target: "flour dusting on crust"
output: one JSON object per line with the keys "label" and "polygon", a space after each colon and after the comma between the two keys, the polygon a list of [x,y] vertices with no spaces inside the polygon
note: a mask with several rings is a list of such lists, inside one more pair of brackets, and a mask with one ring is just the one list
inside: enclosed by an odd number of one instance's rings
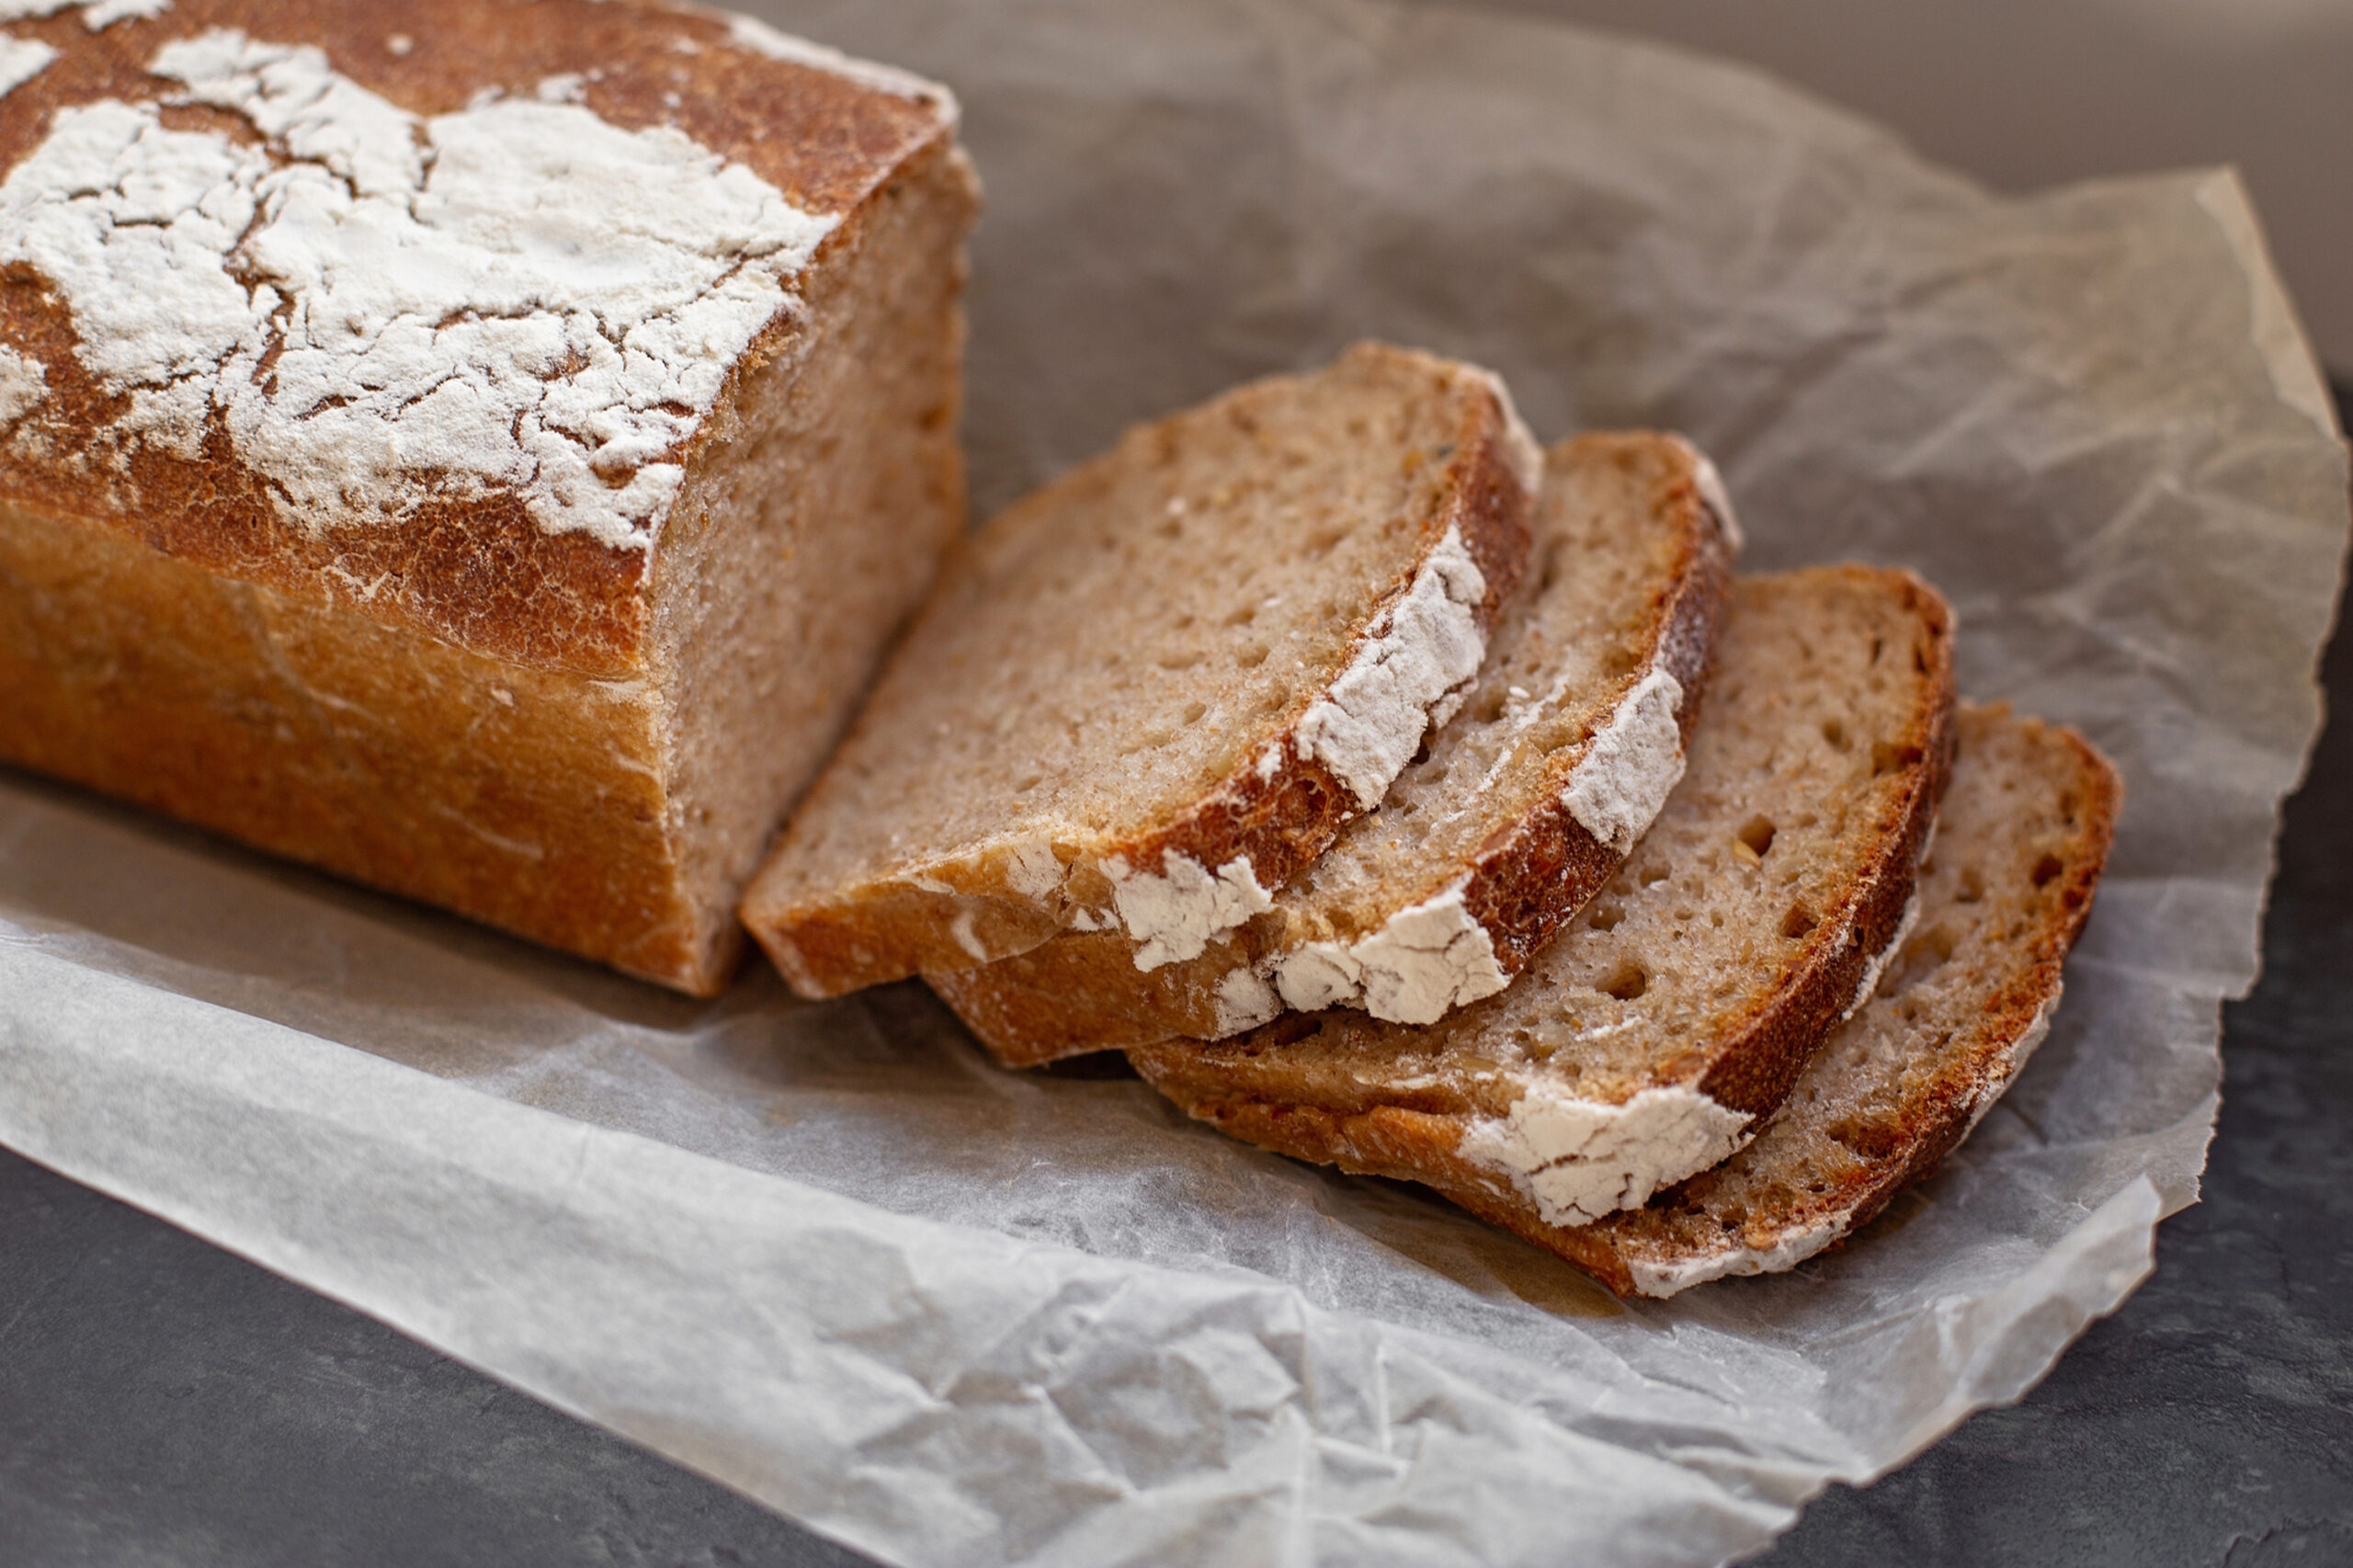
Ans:
{"label": "flour dusting on crust", "polygon": [[1140,944],[1132,958],[1137,970],[1148,972],[1170,962],[1199,958],[1210,941],[1273,906],[1271,894],[1259,883],[1248,856],[1236,856],[1212,872],[1199,862],[1174,850],[1166,850],[1160,873],[1132,871],[1124,858],[1115,858],[1106,869],[1113,886],[1114,907],[1122,929]]}
{"label": "flour dusting on crust", "polygon": [[1656,817],[1687,766],[1677,716],[1684,696],[1681,685],[1668,670],[1654,667],[1620,703],[1609,720],[1593,737],[1562,796],[1563,806],[1599,841],[1621,857],[1627,855]]}
{"label": "flour dusting on crust", "polygon": [[785,33],[757,18],[739,15],[729,17],[731,44],[772,60],[806,66],[843,77],[870,88],[932,105],[951,123],[958,118],[959,107],[953,93],[945,85],[904,70],[854,58],[830,47]]}
{"label": "flour dusting on crust", "polygon": [[574,103],[498,99],[419,118],[335,72],[323,51],[217,29],[165,46],[149,68],[183,87],[186,100],[237,114],[269,140],[265,147],[165,124],[157,105],[108,101],[64,109],[0,188],[0,264],[29,265],[71,305],[85,365],[130,407],[109,435],[195,460],[217,424],[293,518],[311,528],[398,519],[426,503],[514,491],[544,531],[585,533],[616,549],[645,549],[684,480],[676,450],[715,403],[730,369],[771,322],[799,306],[790,286],[839,219],[803,210],[762,179],[668,128],[625,131]]}
{"label": "flour dusting on crust", "polygon": [[1341,1005],[1361,1006],[1376,1017],[1403,1024],[1426,1025],[1435,1022],[1451,1009],[1504,991],[1509,981],[1499,965],[1490,932],[1467,911],[1463,879],[1441,893],[1392,914],[1375,932],[1349,943],[1312,942],[1279,956],[1271,965],[1277,987],[1288,1006],[1304,1012]]}
{"label": "flour dusting on crust", "polygon": [[42,40],[0,36],[0,98],[37,76],[55,60],[58,51]]}
{"label": "flour dusting on crust", "polygon": [[1379,619],[1327,696],[1312,706],[1298,726],[1298,756],[1321,761],[1347,786],[1360,810],[1373,810],[1417,750],[1434,708],[1456,687],[1476,676],[1485,653],[1485,637],[1476,615],[1487,591],[1483,576],[1463,542],[1459,528],[1450,525],[1405,592]]}
{"label": "flour dusting on crust", "polygon": [[172,0],[94,0],[84,7],[83,19],[85,27],[95,33],[119,21],[153,18],[171,10]]}
{"label": "flour dusting on crust", "polygon": [[1666,1299],[1691,1286],[1728,1277],[1783,1272],[1828,1247],[1847,1234],[1850,1215],[1842,1212],[1811,1225],[1793,1226],[1779,1233],[1771,1246],[1732,1245],[1717,1251],[1664,1261],[1627,1258],[1627,1267],[1637,1294],[1656,1299]]}
{"label": "flour dusting on crust", "polygon": [[40,403],[46,395],[46,368],[40,363],[5,347],[0,347],[0,426],[12,426]]}
{"label": "flour dusting on crust", "polygon": [[1506,1175],[1551,1226],[1576,1226],[1645,1202],[1660,1188],[1722,1162],[1745,1142],[1752,1119],[1700,1092],[1682,1086],[1645,1088],[1620,1105],[1585,1099],[1547,1085],[1534,1085],[1502,1118],[1480,1117],[1463,1132],[1457,1150],[1466,1160]]}

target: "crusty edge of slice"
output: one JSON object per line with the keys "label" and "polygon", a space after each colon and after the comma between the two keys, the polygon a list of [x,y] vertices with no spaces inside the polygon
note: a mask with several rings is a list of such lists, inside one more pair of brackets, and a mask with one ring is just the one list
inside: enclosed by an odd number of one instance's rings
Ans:
{"label": "crusty edge of slice", "polygon": [[[1541,458],[1498,377],[1459,364],[1488,394],[1472,402],[1449,465],[1454,481],[1414,563],[1380,598],[1328,682],[1296,698],[1288,722],[1230,776],[1166,822],[1128,839],[1095,844],[1069,860],[1046,845],[983,844],[973,853],[926,868],[918,879],[892,877],[800,904],[774,902],[766,892],[767,875],[756,877],[739,910],[743,921],[798,995],[818,1000],[921,972],[952,972],[1028,951],[1069,927],[1087,906],[1108,903],[1113,872],[1122,865],[1150,875],[1184,867],[1259,899],[1305,868],[1362,809],[1350,787],[1323,757],[1302,754],[1302,731],[1387,620],[1427,574],[1448,540],[1456,540],[1482,574],[1485,592],[1473,615],[1483,641],[1519,579],[1529,543],[1529,517]],[[1384,352],[1441,361],[1406,350],[1362,345],[1353,352]]]}
{"label": "crusty edge of slice", "polygon": [[1816,932],[1833,930],[1832,940],[1810,945],[1779,1004],[1756,1013],[1689,1086],[1733,1110],[1750,1116],[1749,1137],[1779,1105],[1830,1030],[1847,1017],[1876,983],[1883,957],[1910,916],[1919,865],[1935,830],[1937,810],[1949,781],[1957,739],[1952,615],[1937,590],[1907,570],[1889,569],[1930,628],[1926,708],[1898,746],[1898,765],[1911,768],[1910,784],[1881,827],[1881,849],[1836,906],[1821,913]]}
{"label": "crusty edge of slice", "polygon": [[1803,1192],[1796,1207],[1768,1226],[1750,1217],[1735,1241],[1728,1229],[1725,1246],[1703,1252],[1664,1245],[1640,1231],[1631,1212],[1540,1240],[1620,1293],[1665,1298],[1692,1285],[1728,1276],[1785,1270],[1852,1235],[1875,1218],[1900,1191],[1931,1176],[2014,1081],[2044,1035],[2062,994],[2063,966],[2088,917],[2121,808],[2123,784],[2114,767],[2076,731],[2031,720],[2010,720],[1999,706],[1977,710],[1978,721],[2028,724],[2068,748],[2086,800],[2083,824],[2063,853],[2061,884],[2034,929],[1999,951],[2008,966],[1986,979],[1982,1002],[1964,1037],[1944,1051],[1924,1091],[1906,1104],[1897,1142],[1846,1179],[1820,1192]]}
{"label": "crusty edge of slice", "polygon": [[[1644,823],[1623,849],[1602,842],[1566,802],[1568,788],[1593,751],[1595,736],[1556,754],[1548,766],[1548,784],[1536,810],[1513,825],[1507,837],[1485,846],[1462,874],[1461,895],[1466,914],[1486,932],[1504,976],[1515,976],[1616,873],[1649,824]],[[1622,682],[1621,698],[1661,673],[1676,682],[1682,694],[1676,712],[1678,749],[1686,753],[1701,710],[1717,640],[1728,606],[1738,526],[1711,461],[1688,441],[1669,437],[1691,460],[1691,509],[1682,518],[1682,559],[1642,666]]]}
{"label": "crusty edge of slice", "polygon": [[[1187,1037],[1219,1040],[1265,1022],[1271,991],[1263,968],[1290,950],[1253,928],[1237,931],[1197,958],[1139,971],[1134,940],[1117,932],[1065,934],[1006,960],[924,977],[1003,1066],[1029,1068],[1073,1055]],[[1463,917],[1485,932],[1500,978],[1513,977],[1622,866],[1627,851],[1603,843],[1565,804],[1565,790],[1595,744],[1591,738],[1552,757],[1549,782],[1532,811],[1481,848],[1400,898],[1394,915],[1438,899],[1459,900]],[[1717,635],[1727,606],[1738,531],[1729,501],[1709,459],[1680,437],[1614,432],[1582,436],[1557,444],[1555,455],[1592,443],[1661,438],[1676,445],[1691,467],[1681,499],[1679,559],[1641,662],[1616,684],[1621,698],[1658,672],[1673,678],[1682,693],[1676,722],[1686,748],[1699,710]]]}
{"label": "crusty edge of slice", "polygon": [[[1951,765],[1954,746],[1951,613],[1936,591],[1908,571],[1847,568],[1895,579],[1930,630],[1924,700],[1901,747],[1911,784],[1895,801],[1865,870],[1821,916],[1780,990],[1716,1045],[1694,1046],[1687,1070],[1650,1087],[1711,1102],[1735,1129],[1695,1138],[1682,1168],[1663,1162],[1633,1203],[1726,1157],[1757,1133],[1830,1032],[1854,1006],[1900,933]],[[1127,1056],[1142,1075],[1195,1118],[1266,1148],[1347,1171],[1422,1182],[1491,1221],[1544,1244],[1562,1229],[1548,1221],[1509,1173],[1462,1147],[1478,1126],[1495,1119],[1388,1102],[1346,1112],[1276,1100],[1251,1092],[1255,1035],[1228,1042],[1165,1041],[1128,1048]]]}

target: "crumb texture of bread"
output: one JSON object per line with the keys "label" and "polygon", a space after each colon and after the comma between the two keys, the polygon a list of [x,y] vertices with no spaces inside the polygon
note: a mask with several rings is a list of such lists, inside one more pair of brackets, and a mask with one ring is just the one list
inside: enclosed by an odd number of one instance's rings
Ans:
{"label": "crumb texture of bread", "polygon": [[1528,578],[1490,639],[1487,663],[1452,716],[1394,781],[1380,811],[1356,820],[1256,917],[1191,960],[1144,968],[1133,939],[1119,932],[1068,934],[999,963],[926,977],[1004,1064],[1017,1066],[1176,1037],[1223,1039],[1266,1023],[1279,1012],[1354,1005],[1392,1022],[1426,1023],[1500,990],[1613,873],[1681,774],[1731,577],[1731,511],[1703,457],[1677,437],[1636,433],[1577,437],[1551,449],[1534,519]]}
{"label": "crumb texture of bread", "polygon": [[1704,720],[1694,729],[1684,780],[1620,871],[1505,993],[1417,1028],[1341,1011],[1293,1016],[1227,1042],[1175,1041],[1130,1049],[1139,1071],[1191,1112],[1254,1142],[1358,1171],[1424,1181],[1520,1230],[1588,1223],[1722,1160],[1754,1133],[1864,984],[1899,929],[1950,762],[1950,615],[1936,593],[1906,573],[1847,566],[1744,580],[1735,585]]}
{"label": "crumb texture of bread", "polygon": [[1197,958],[1212,939],[1269,908],[1271,895],[1382,793],[1421,744],[1432,710],[1478,673],[1493,621],[1521,573],[1539,457],[1494,377],[1468,366],[1381,345],[1362,345],[1319,372],[1266,379],[1129,434],[1112,449],[1007,508],[961,547],[857,723],[746,897],[744,918],[798,990],[814,997],[923,971],[957,971],[1030,949],[1064,930],[1116,931],[1135,943],[1131,972]]}
{"label": "crumb texture of bread", "polygon": [[1861,1229],[1900,1190],[1931,1173],[2012,1083],[2044,1034],[2061,992],[2063,961],[2087,917],[2121,801],[2115,769],[2075,732],[1991,708],[1961,710],[1957,759],[1930,858],[1922,869],[1918,920],[1867,1004],[1825,1043],[1764,1132],[1724,1163],[1654,1197],[1647,1205],[1552,1239],[1552,1246],[1620,1292],[1663,1298],[1711,1278],[1784,1270]]}
{"label": "crumb texture of bread", "polygon": [[962,517],[958,419],[964,242],[978,199],[946,91],[688,9],[645,3],[186,1],[18,20],[0,130],[0,676],[20,698],[0,715],[0,755],[691,992],[723,984],[740,944],[731,908],[785,808],[812,776]]}

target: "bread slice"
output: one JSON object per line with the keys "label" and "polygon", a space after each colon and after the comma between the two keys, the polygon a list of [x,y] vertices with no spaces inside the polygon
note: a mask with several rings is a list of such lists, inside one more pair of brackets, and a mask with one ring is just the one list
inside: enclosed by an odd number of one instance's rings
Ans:
{"label": "bread slice", "polygon": [[1396,780],[1381,810],[1357,820],[1257,917],[1192,959],[1146,968],[1137,940],[1120,932],[1068,933],[1011,960],[926,978],[1002,1062],[1014,1067],[1180,1035],[1220,1040],[1267,1022],[1283,1009],[1355,1005],[1392,1022],[1431,1023],[1451,1008],[1495,993],[1617,869],[1678,778],[1729,584],[1735,523],[1707,459],[1671,435],[1581,436],[1550,451],[1534,523],[1529,586],[1511,603],[1491,641],[1487,665],[1462,708]]}
{"label": "bread slice", "polygon": [[1707,719],[1694,731],[1686,777],[1625,868],[1506,992],[1417,1029],[1344,1012],[1292,1017],[1226,1043],[1169,1042],[1129,1051],[1140,1072],[1192,1114],[1268,1148],[1357,1171],[1426,1181],[1487,1215],[1529,1227],[1586,1224],[1721,1161],[1755,1133],[1838,1019],[1868,994],[1903,918],[1950,760],[1950,618],[1940,597],[1910,574],[1847,566],[1742,581],[1722,633]]}
{"label": "bread slice", "polygon": [[1024,952],[1066,929],[1116,929],[1139,941],[1146,963],[1187,959],[1257,912],[1355,816],[1374,807],[1420,745],[1432,710],[1477,673],[1495,617],[1521,574],[1540,456],[1492,374],[1410,350],[1365,344],[1315,374],[1269,378],[1127,435],[1114,449],[1011,506],[969,540],[894,657],[867,709],[747,894],[743,917],[800,994],[816,998],[924,971],[950,971]]}
{"label": "bread slice", "polygon": [[649,0],[174,0],[174,4],[10,7],[17,55],[0,134],[0,756],[693,993],[722,987],[743,947],[734,907],[792,801],[808,786],[965,517],[960,443],[964,243],[979,198],[946,90],[716,13]]}
{"label": "bread slice", "polygon": [[2062,965],[2087,917],[2121,801],[2121,783],[2110,765],[2075,733],[1990,707],[1961,710],[1958,754],[1933,852],[1922,870],[1919,922],[1867,1006],[1831,1037],[1762,1134],[1722,1164],[1654,1197],[1647,1205],[1574,1230],[1514,1227],[1585,1268],[1619,1293],[1662,1297],[1722,1276],[1785,1270],[1861,1228],[1903,1187],[1926,1176],[1961,1141],[2014,1078],[2044,1035],[2062,990]]}

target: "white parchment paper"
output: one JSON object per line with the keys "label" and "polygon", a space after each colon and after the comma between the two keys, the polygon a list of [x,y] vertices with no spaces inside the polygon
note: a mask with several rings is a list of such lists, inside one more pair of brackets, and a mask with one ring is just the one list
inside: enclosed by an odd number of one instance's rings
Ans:
{"label": "white parchment paper", "polygon": [[2311,670],[2335,602],[2347,527],[2345,451],[2239,186],[2227,172],[2135,179],[2004,201],[1923,165],[1881,132],[1742,71],[1553,27],[1361,0],[840,3],[767,8],[775,21],[950,80],[993,199],[975,255],[970,428],[983,508],[1107,443],[1120,426],[1373,334],[1468,356],[1504,370],[1538,434],[1640,422],[1689,430],[1727,469],[1759,569],[1850,555],[1917,566],[1961,610],[1963,690],[2082,725],[2122,765],[2131,792],[2116,854],[2050,1042],[1966,1149],[1855,1244],[1783,1276],[1623,1307],[1547,1256],[1409,1189],[1288,1165],[1182,1122],[1135,1081],[995,1073],[918,988],[801,1006],[763,972],[712,1005],[688,1003],[20,775],[0,774],[0,1141],[225,1244],[882,1558],[904,1563],[1708,1563],[1759,1548],[1824,1484],[1891,1468],[1977,1406],[2014,1397],[2146,1273],[2156,1219],[2192,1200],[2215,1106],[2218,1000],[2249,984],[2279,799],[2295,781],[2319,711]]}

